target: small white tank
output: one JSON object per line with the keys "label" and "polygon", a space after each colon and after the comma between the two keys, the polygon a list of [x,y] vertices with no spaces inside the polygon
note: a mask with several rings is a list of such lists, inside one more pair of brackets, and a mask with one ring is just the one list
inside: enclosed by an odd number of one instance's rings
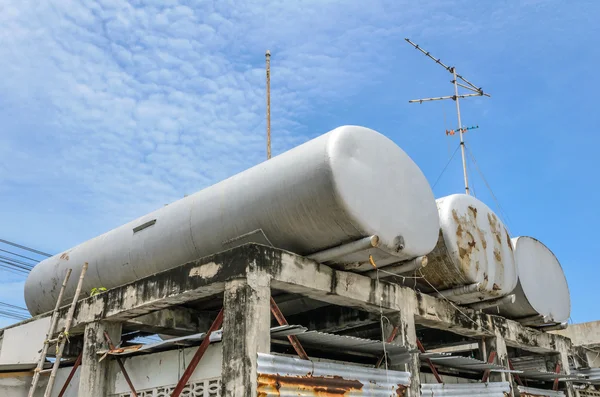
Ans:
{"label": "small white tank", "polygon": [[425,255],[435,246],[439,224],[433,193],[421,170],[394,142],[373,130],[356,126],[343,126],[232,177],[39,263],[30,273],[25,284],[25,301],[32,316],[50,310],[54,307],[66,269],[73,268],[73,273],[65,294],[65,302],[73,295],[79,272],[84,262],[90,263],[84,282],[82,298],[94,287],[112,288],[248,242],[262,243],[304,255],[317,254],[329,249],[366,239],[375,243],[336,257],[334,264],[359,271],[372,268],[368,263],[369,255],[381,266]]}
{"label": "small white tank", "polygon": [[[568,321],[571,309],[570,296],[567,281],[561,266],[555,255],[542,243],[533,237],[517,237],[512,240],[518,272],[518,284],[512,293],[516,295],[515,303],[500,306],[500,313],[508,318],[521,319],[530,318],[529,323],[533,325],[564,323]],[[535,316],[540,316],[536,321]]]}
{"label": "small white tank", "polygon": [[465,194],[454,194],[437,200],[441,228],[437,245],[428,256],[428,265],[421,270],[426,280],[423,286],[427,287],[429,283],[446,298],[461,304],[467,304],[501,297],[507,295],[515,288],[517,281],[517,274],[511,241],[508,233],[503,224],[487,205],[475,198]]}

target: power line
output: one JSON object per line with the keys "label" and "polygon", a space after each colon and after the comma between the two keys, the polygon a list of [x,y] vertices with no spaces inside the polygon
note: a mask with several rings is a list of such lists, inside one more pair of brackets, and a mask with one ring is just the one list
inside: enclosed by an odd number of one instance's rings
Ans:
{"label": "power line", "polygon": [[20,269],[21,272],[28,273],[32,270],[32,268],[23,266],[18,264],[12,263],[12,262],[1,259],[0,258],[0,263],[5,264],[2,266],[6,267],[6,265],[8,265],[15,269]]}
{"label": "power line", "polygon": [[3,252],[16,256],[33,261],[37,264],[40,260],[32,258],[22,255],[6,250],[2,249],[0,249],[1,252]]}
{"label": "power line", "polygon": [[28,274],[29,272],[30,271],[19,270],[8,266],[4,264],[0,263],[0,268],[4,269],[5,270],[14,274],[18,274],[19,275],[24,274]]}
{"label": "power line", "polygon": [[28,267],[33,268],[34,265],[15,259],[1,255],[0,254],[0,259],[2,259],[13,262],[13,263],[23,265]]}
{"label": "power line", "polygon": [[489,184],[486,179],[478,165],[473,154],[469,148],[465,146],[468,154],[473,162],[482,179],[489,191],[492,197],[495,202],[502,217],[506,227],[510,235],[512,236],[508,223],[509,219],[507,214],[504,210]]}
{"label": "power line", "polygon": [[43,256],[50,257],[54,255],[52,255],[44,252],[25,246],[12,242],[2,239],[0,239],[0,242],[28,251],[36,253]]}
{"label": "power line", "polygon": [[27,309],[22,307],[6,303],[2,302],[0,302],[0,305],[2,305],[10,307],[21,310],[26,311],[27,311]]}
{"label": "power line", "polygon": [[0,310],[0,317],[2,317],[19,320],[25,320],[30,318],[24,315],[21,315],[9,312],[7,312]]}
{"label": "power line", "polygon": [[439,175],[435,182],[432,186],[432,189],[435,188],[435,187],[439,181],[449,165],[453,159],[457,152],[460,147],[460,145],[458,145],[447,163]]}

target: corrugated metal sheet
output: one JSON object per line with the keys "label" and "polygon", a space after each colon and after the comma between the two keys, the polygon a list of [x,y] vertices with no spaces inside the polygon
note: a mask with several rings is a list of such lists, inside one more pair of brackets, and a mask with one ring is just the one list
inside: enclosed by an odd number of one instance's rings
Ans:
{"label": "corrugated metal sheet", "polygon": [[583,375],[576,374],[572,374],[568,375],[563,373],[564,374],[557,374],[553,372],[539,371],[527,370],[529,371],[524,371],[518,375],[522,378],[538,380],[549,381],[554,381],[557,377],[561,381],[574,381],[584,379]]}
{"label": "corrugated metal sheet", "polygon": [[537,355],[535,356],[531,356],[517,357],[511,358],[511,361],[515,370],[528,371],[547,371],[546,362],[546,358],[542,355]]}
{"label": "corrugated metal sheet", "polygon": [[421,353],[419,357],[423,361],[427,359],[431,360],[435,364],[453,368],[478,371],[483,371],[488,369],[492,371],[496,370],[506,372],[506,368],[498,364],[488,363],[474,358],[459,356],[454,356],[448,353],[431,353],[427,352],[425,353]]}
{"label": "corrugated metal sheet", "polygon": [[491,382],[489,383],[477,383],[455,384],[421,384],[421,396],[428,397],[466,397],[505,397],[510,393],[511,389],[509,382]]}
{"label": "corrugated metal sheet", "polygon": [[325,362],[313,362],[289,357],[258,353],[258,393],[262,396],[370,396],[403,396],[406,388],[410,381],[410,374],[406,372],[381,370],[368,367]]}
{"label": "corrugated metal sheet", "polygon": [[[123,356],[161,351],[190,346],[199,345],[204,339],[206,335],[204,332],[196,334],[169,339],[154,343],[141,345],[137,345],[115,349],[107,354]],[[297,325],[286,325],[271,328],[270,332],[272,337],[282,338],[302,332],[306,332],[307,328]],[[222,338],[222,330],[217,330],[211,334],[210,339],[211,343],[221,342]]]}
{"label": "corrugated metal sheet", "polygon": [[571,370],[572,374],[585,377],[585,379],[581,382],[596,385],[600,385],[600,368],[589,368],[587,369]]}
{"label": "corrugated metal sheet", "polygon": [[[310,347],[333,350],[344,353],[366,355],[378,358],[383,354],[383,344],[381,341],[324,333],[316,331],[309,331],[295,334],[303,346]],[[405,362],[409,359],[411,350],[403,346],[390,343],[385,343],[385,350],[390,358],[396,363],[400,363]],[[285,336],[279,334],[273,333],[271,338],[284,340]]]}
{"label": "corrugated metal sheet", "polygon": [[561,391],[555,391],[551,390],[534,388],[530,387],[518,386],[519,395],[525,397],[525,396],[530,397],[565,397],[565,393]]}

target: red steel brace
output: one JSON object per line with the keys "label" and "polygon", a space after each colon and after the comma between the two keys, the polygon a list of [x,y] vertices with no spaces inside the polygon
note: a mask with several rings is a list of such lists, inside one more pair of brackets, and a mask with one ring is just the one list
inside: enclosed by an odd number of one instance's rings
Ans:
{"label": "red steel brace", "polygon": [[[283,314],[280,310],[274,299],[271,296],[270,301],[270,308],[273,315],[276,319],[279,325],[281,326],[285,325],[289,325]],[[286,336],[300,358],[304,360],[309,360],[308,356],[297,337],[293,335]]]}
{"label": "red steel brace", "polygon": [[[518,384],[518,385],[523,386],[525,386],[524,385],[519,375],[515,373],[513,373],[513,375]],[[509,366],[509,369],[513,371],[515,370],[511,360],[509,358],[508,362]]]}
{"label": "red steel brace", "polygon": [[223,307],[219,312],[216,318],[207,332],[202,342],[188,366],[185,370],[181,378],[178,382],[171,395],[171,397],[179,397],[197,366],[207,349],[210,343],[210,338],[211,334],[217,330],[222,326],[223,320]]}
{"label": "red steel brace", "polygon": [[[439,383],[443,383],[442,379],[434,365],[430,359],[426,359],[426,361],[428,365],[434,376],[438,382]],[[419,350],[421,353],[425,353],[425,350],[422,344],[418,338],[417,339],[417,346]]]}
{"label": "red steel brace", "polygon": [[[556,377],[553,384],[553,389],[551,390],[558,391],[559,383],[559,379],[560,378]],[[561,368],[560,362],[556,364],[555,372],[556,374],[560,374]]]}
{"label": "red steel brace", "polygon": [[[491,351],[487,361],[490,365],[491,364],[494,362],[496,355],[496,351]],[[484,374],[482,378],[482,382],[487,382],[490,374],[491,372],[492,371],[488,369],[484,371]]]}
{"label": "red steel brace", "polygon": [[[133,396],[137,396],[137,393],[129,376],[120,357],[117,356],[116,359],[119,366],[128,385],[133,394]],[[104,331],[104,336],[111,350],[115,349],[115,346],[112,341],[110,337],[106,331]]]}
{"label": "red steel brace", "polygon": [[67,389],[76,371],[80,365],[81,363],[82,357],[82,353],[80,353],[75,362],[61,390],[58,395],[58,397],[63,397],[63,396]]}
{"label": "red steel brace", "polygon": [[[399,329],[400,328],[396,325],[393,329],[389,337],[387,338],[386,343],[390,343],[393,341],[397,334]],[[385,358],[385,352],[379,359],[377,363],[376,364],[375,368],[379,368],[383,362]]]}

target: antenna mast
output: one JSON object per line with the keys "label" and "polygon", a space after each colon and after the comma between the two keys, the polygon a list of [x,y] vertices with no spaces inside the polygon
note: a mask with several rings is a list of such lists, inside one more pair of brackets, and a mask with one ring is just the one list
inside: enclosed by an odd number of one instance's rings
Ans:
{"label": "antenna mast", "polygon": [[[441,62],[441,60],[433,57],[430,53],[426,51],[418,45],[412,42],[409,38],[404,39],[415,48],[444,68],[453,75],[453,79],[451,82],[454,86],[454,95],[448,96],[419,99],[415,100],[410,100],[409,103],[421,103],[431,101],[451,99],[455,101],[457,110],[458,128],[460,139],[461,150],[465,189],[467,195],[470,194],[466,164],[465,147],[463,133],[467,131],[467,128],[463,128],[461,119],[461,115],[459,102],[459,98],[466,98],[476,96],[485,96],[490,97],[490,95],[484,92],[481,87],[476,86],[457,73],[455,66],[448,66]],[[473,92],[473,93],[459,95],[458,88],[459,86]],[[457,83],[459,79],[466,84]]]}
{"label": "antenna mast", "polygon": [[270,57],[271,55],[269,50],[267,50],[265,55],[266,59],[266,121],[267,143],[267,159],[271,159],[271,142],[270,103]]}

